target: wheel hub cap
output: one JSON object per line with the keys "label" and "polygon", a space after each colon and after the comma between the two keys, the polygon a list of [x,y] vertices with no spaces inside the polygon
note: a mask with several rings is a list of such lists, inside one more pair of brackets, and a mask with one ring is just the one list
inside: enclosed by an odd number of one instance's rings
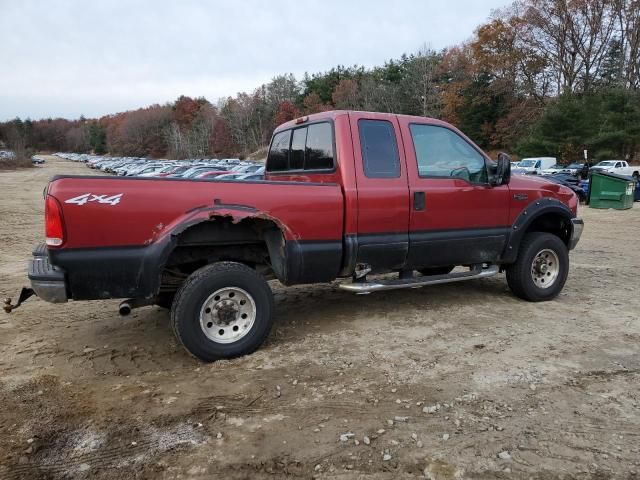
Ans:
{"label": "wheel hub cap", "polygon": [[256,313],[255,302],[249,293],[238,287],[226,287],[216,291],[205,300],[200,311],[200,327],[207,338],[217,343],[230,343],[240,340],[250,331],[255,321]]}
{"label": "wheel hub cap", "polygon": [[558,277],[560,269],[559,259],[556,253],[553,250],[545,249],[541,251],[534,257],[531,268],[531,276],[535,285],[540,288],[548,288],[552,286]]}
{"label": "wheel hub cap", "polygon": [[214,317],[218,320],[215,324],[222,325],[229,325],[237,320],[239,309],[236,303],[228,300],[223,301],[219,302],[215,305],[212,313]]}

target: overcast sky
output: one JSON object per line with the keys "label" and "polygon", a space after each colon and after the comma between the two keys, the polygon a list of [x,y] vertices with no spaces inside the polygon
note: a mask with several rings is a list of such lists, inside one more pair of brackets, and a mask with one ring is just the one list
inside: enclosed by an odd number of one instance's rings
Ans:
{"label": "overcast sky", "polygon": [[320,72],[339,64],[372,66],[417,50],[425,43],[436,50],[467,40],[479,24],[487,19],[492,10],[510,4],[509,0],[334,0],[296,1],[276,0],[176,1],[0,0],[0,122],[17,116],[30,118],[96,116],[174,100],[181,94],[207,97],[210,101],[242,91],[250,91],[278,74],[293,72],[299,79],[304,72]]}

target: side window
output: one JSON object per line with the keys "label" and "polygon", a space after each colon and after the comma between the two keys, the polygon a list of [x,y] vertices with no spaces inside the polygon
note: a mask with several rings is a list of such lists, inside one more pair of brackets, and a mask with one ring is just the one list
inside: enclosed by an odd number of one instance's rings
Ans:
{"label": "side window", "polygon": [[473,183],[487,183],[487,175],[484,157],[464,139],[454,132],[444,127],[430,125],[412,124],[410,128],[418,165],[418,169],[420,177],[436,177],[461,178]]}
{"label": "side window", "polygon": [[536,163],[534,168],[540,168],[541,164],[542,163],[538,160]]}
{"label": "side window", "polygon": [[333,131],[330,123],[318,123],[307,126],[308,132],[306,138],[306,160],[304,166],[304,170],[332,169],[334,165],[333,136]]}
{"label": "side window", "polygon": [[622,163],[621,162],[617,162],[615,166],[615,168],[620,168],[622,167]]}
{"label": "side window", "polygon": [[267,171],[283,171],[288,169],[289,148],[291,135],[291,130],[287,130],[276,134],[273,138],[267,161]]}
{"label": "side window", "polygon": [[396,178],[400,177],[400,164],[398,151],[395,134],[393,126],[389,121],[379,120],[359,120],[358,123],[364,171],[366,176],[370,178]]}
{"label": "side window", "polygon": [[305,147],[307,139],[307,127],[294,130],[293,131],[290,154],[289,165],[290,170],[302,169],[304,165]]}

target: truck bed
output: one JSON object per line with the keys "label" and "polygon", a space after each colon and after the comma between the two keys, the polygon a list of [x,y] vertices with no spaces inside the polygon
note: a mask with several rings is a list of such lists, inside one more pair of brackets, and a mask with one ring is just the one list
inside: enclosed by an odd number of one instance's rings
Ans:
{"label": "truck bed", "polygon": [[[183,179],[83,176],[59,176],[52,179],[47,192],[61,203],[66,229],[65,249],[81,248],[150,245],[190,218],[202,216],[202,212],[234,214],[241,218],[248,214],[269,216],[287,227],[285,239],[290,240],[337,240],[342,238],[343,218],[343,198],[340,186],[332,183],[261,181],[212,181]],[[117,204],[102,203],[94,199],[80,205],[68,201],[86,194],[108,198],[121,194]],[[295,208],[290,207],[291,198],[295,198]]]}
{"label": "truck bed", "polygon": [[285,283],[306,283],[331,280],[339,273],[342,259],[343,219],[343,197],[340,185],[329,183],[263,181],[202,181],[198,180],[83,176],[62,176],[53,178],[46,193],[57,199],[62,208],[65,230],[65,240],[61,246],[48,247],[51,269],[64,272],[69,287],[68,298],[77,299],[147,297],[157,294],[163,269],[176,244],[176,237],[193,226],[204,223],[217,222],[220,228],[245,221],[259,220],[274,223],[280,230],[283,242],[273,254],[278,256],[278,278]]}

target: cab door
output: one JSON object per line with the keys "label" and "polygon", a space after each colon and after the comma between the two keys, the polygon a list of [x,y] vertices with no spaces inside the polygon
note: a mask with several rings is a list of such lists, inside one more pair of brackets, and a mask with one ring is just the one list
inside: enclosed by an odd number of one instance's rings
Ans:
{"label": "cab door", "polygon": [[509,189],[507,185],[493,187],[488,182],[488,164],[490,160],[467,138],[461,132],[446,124],[435,121],[414,122],[409,118],[400,117],[401,129],[405,144],[411,205],[410,213],[408,266],[415,268],[421,267],[463,265],[491,262],[498,260],[506,244],[509,227]]}
{"label": "cab door", "polygon": [[372,272],[399,269],[405,265],[409,250],[409,196],[406,163],[400,133],[399,123],[396,117],[382,114],[354,112],[349,114],[353,143],[357,190],[357,203],[358,209],[356,262],[372,266]]}

